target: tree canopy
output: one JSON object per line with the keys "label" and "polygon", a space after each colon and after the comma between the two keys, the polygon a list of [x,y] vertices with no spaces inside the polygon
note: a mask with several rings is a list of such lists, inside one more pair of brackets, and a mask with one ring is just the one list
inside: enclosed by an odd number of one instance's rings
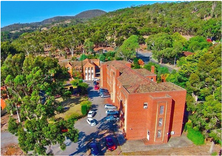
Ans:
{"label": "tree canopy", "polygon": [[221,125],[221,44],[218,44],[206,50],[206,49],[195,51],[194,55],[191,55],[185,58],[179,60],[183,63],[180,62],[181,68],[178,72],[174,72],[166,78],[167,80],[177,84],[187,89],[187,110],[191,112],[189,119],[191,120],[193,128],[200,131],[207,137],[212,137],[216,143],[220,142],[221,130],[220,131]]}
{"label": "tree canopy", "polygon": [[[61,149],[65,149],[65,137],[69,137],[73,141],[77,141],[78,136],[78,132],[73,126],[74,123],[62,120],[56,120],[49,122],[50,118],[54,116],[56,112],[61,112],[61,105],[56,101],[54,96],[58,94],[62,94],[61,90],[63,86],[63,82],[68,75],[67,69],[63,68],[58,64],[58,60],[47,57],[43,57],[41,56],[35,57],[31,55],[25,57],[25,55],[21,53],[13,56],[9,55],[3,63],[1,70],[1,82],[2,86],[6,86],[6,93],[8,94],[8,98],[6,101],[8,109],[12,112],[17,111],[19,123],[14,120],[10,120],[11,132],[18,135],[19,145],[24,152],[32,151],[35,153],[43,155],[46,151],[45,146],[49,146],[56,143],[60,144]],[[60,128],[65,127],[69,129],[69,131],[63,134]],[[18,129],[11,130],[17,125]]]}
{"label": "tree canopy", "polygon": [[120,47],[117,53],[117,56],[119,56],[125,59],[126,60],[131,59],[129,58],[134,58],[136,55],[136,48],[139,48],[138,37],[135,35],[130,36],[127,40],[126,39]]}

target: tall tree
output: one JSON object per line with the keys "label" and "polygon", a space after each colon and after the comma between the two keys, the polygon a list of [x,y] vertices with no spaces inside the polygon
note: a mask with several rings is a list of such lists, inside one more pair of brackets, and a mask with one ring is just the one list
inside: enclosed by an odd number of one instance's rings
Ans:
{"label": "tall tree", "polygon": [[86,39],[84,43],[84,48],[86,51],[88,55],[88,52],[92,53],[93,51],[94,43],[90,40],[92,39]]}
{"label": "tall tree", "polygon": [[136,55],[136,48],[139,48],[138,37],[139,36],[133,35],[131,36],[123,42],[123,43],[120,47],[117,53],[117,56],[124,58],[124,60],[129,60],[127,59],[134,58]]}
{"label": "tall tree", "polygon": [[[12,132],[18,134],[19,145],[24,152],[32,151],[35,153],[43,155],[46,154],[46,150],[45,146],[49,146],[53,144],[60,143],[61,150],[65,148],[64,140],[67,135],[72,141],[77,141],[78,136],[78,132],[73,126],[73,122],[69,122],[62,120],[50,122],[49,121],[50,118],[55,115],[55,113],[60,111],[61,106],[60,103],[56,102],[54,97],[57,93],[58,88],[62,89],[62,85],[64,80],[65,75],[68,75],[67,71],[60,67],[58,60],[47,57],[40,57],[42,56],[34,57],[31,55],[25,57],[23,54],[17,54],[13,56],[9,55],[4,62],[2,66],[1,82],[7,89],[8,98],[6,102],[9,106],[17,108],[21,122],[18,126],[18,132]],[[62,133],[61,128],[65,127],[69,129],[69,132]],[[11,120],[10,123],[11,125],[15,125],[15,121]]]}

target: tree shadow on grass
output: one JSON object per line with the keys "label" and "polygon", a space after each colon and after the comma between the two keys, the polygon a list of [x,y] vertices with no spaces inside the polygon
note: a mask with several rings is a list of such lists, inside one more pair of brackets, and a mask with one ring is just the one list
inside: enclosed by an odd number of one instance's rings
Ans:
{"label": "tree shadow on grass", "polygon": [[81,99],[81,97],[74,97],[76,98],[72,99],[71,98],[61,102],[61,105],[64,106],[68,106],[73,103],[75,104],[79,104]]}

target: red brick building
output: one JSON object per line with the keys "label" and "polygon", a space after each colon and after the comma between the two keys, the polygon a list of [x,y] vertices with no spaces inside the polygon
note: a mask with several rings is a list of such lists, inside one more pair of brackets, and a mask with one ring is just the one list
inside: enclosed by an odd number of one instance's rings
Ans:
{"label": "red brick building", "polygon": [[97,59],[86,59],[82,61],[60,61],[59,63],[60,65],[65,67],[68,68],[68,72],[69,72],[71,77],[73,76],[72,73],[73,70],[77,71],[81,73],[82,73],[82,78],[85,80],[92,80],[96,77],[97,77],[96,73],[99,72],[100,68],[100,61]]}
{"label": "red brick building", "polygon": [[156,83],[156,76],[154,73],[154,67],[152,67],[151,72],[145,69],[131,69],[131,65],[129,62],[121,61],[111,61],[102,64],[100,69],[101,83],[101,87],[108,89],[110,93],[112,102],[117,106],[120,112],[120,122],[122,129],[125,133],[126,139],[131,140],[143,139],[146,144],[160,144],[167,143],[170,137],[176,137],[181,135],[184,114],[186,94],[186,90],[172,83],[166,82]]}

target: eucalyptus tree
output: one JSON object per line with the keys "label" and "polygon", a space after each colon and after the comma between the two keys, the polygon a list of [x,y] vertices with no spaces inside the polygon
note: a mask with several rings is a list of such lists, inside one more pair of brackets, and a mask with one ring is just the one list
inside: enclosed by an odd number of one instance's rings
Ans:
{"label": "eucalyptus tree", "polygon": [[[11,132],[18,135],[19,145],[22,150],[26,153],[29,151],[33,151],[34,153],[43,155],[46,154],[46,146],[50,146],[54,144],[58,143],[63,151],[66,147],[64,143],[66,137],[68,137],[73,141],[77,141],[78,137],[78,131],[73,127],[74,121],[64,121],[63,119],[57,120],[50,120],[54,115],[62,110],[62,106],[59,102],[55,101],[55,97],[63,87],[63,81],[67,78],[68,73],[67,69],[60,67],[57,59],[53,59],[49,57],[44,57],[40,56],[34,57],[31,55],[25,57],[24,54],[17,54],[13,56],[9,55],[3,63],[2,67],[1,82],[2,85],[6,86],[7,95],[9,97],[6,101],[8,109],[14,110],[12,109],[16,109],[20,119],[22,123],[18,123],[14,120],[10,120],[10,127],[17,127],[15,126],[17,123],[18,130],[16,131],[12,130]],[[68,132],[63,133],[61,130],[63,128],[68,128]]]}
{"label": "eucalyptus tree", "polygon": [[122,43],[124,44],[122,44],[117,52],[117,56],[120,57],[124,58],[124,60],[126,60],[134,58],[136,55],[136,48],[139,48],[138,37],[139,36],[133,35],[131,36]]}

